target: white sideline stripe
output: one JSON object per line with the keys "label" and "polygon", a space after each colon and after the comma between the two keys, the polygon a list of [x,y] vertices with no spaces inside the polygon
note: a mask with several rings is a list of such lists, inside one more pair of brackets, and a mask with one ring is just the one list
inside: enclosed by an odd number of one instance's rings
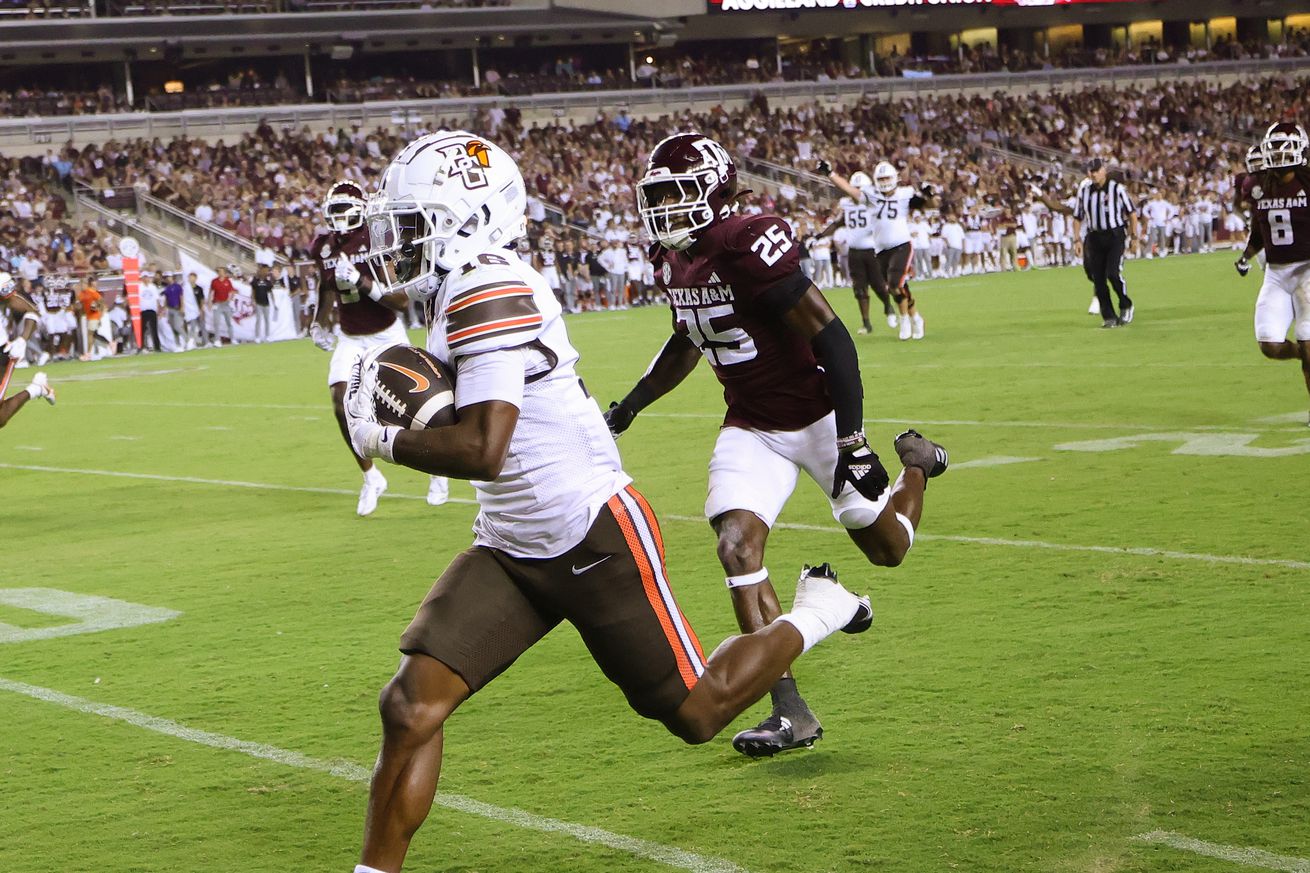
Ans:
{"label": "white sideline stripe", "polygon": [[[217,749],[231,751],[293,767],[323,773],[353,782],[367,783],[372,775],[370,770],[354,762],[317,759],[298,752],[209,732],[119,706],[104,704],[0,677],[0,689],[80,712],[120,721],[157,733]],[[669,866],[701,873],[748,873],[743,868],[727,860],[704,856],[673,847],[607,831],[599,828],[536,815],[520,809],[500,807],[460,795],[439,793],[434,802],[450,809],[545,833],[560,833],[584,842],[601,845]]]}
{"label": "white sideline stripe", "polygon": [[[902,426],[910,425],[926,427],[985,427],[1008,428],[1042,428],[1068,430],[1105,430],[1122,431],[1145,430],[1167,431],[1177,429],[1177,424],[1163,425],[1133,423],[1057,422],[1014,420],[989,421],[979,420],[926,420],[909,417],[897,418],[864,418],[866,423]],[[1255,427],[1248,425],[1197,425],[1187,428],[1193,431],[1235,431],[1248,432],[1252,430],[1275,432],[1302,433],[1306,428],[1270,427]],[[723,414],[685,412],[641,412],[642,418],[697,419],[723,420]]]}
{"label": "white sideline stripe", "polygon": [[1173,832],[1163,831],[1153,831],[1135,836],[1134,840],[1146,843],[1164,845],[1180,850],[1244,865],[1291,873],[1310,873],[1310,860],[1288,856],[1281,856],[1258,849],[1211,843]]}
{"label": "white sideline stripe", "polygon": [[[1274,559],[1193,553],[1144,547],[1118,547],[1054,543],[1042,541],[922,533],[916,530],[915,541],[934,541],[1003,547],[1026,548],[1071,552],[1083,552],[1146,557],[1161,557],[1174,560],[1195,561],[1207,563],[1258,566],[1273,566],[1301,570],[1310,570],[1310,562],[1282,559]],[[779,522],[773,528],[830,533],[845,532],[841,527]],[[666,515],[659,516],[670,521],[708,523],[703,516]]]}
{"label": "white sideline stripe", "polygon": [[[185,372],[201,371],[209,369],[207,365],[150,370],[114,370],[97,373],[92,373],[62,376],[57,380],[56,385],[71,382],[88,382],[167,375]],[[80,403],[77,405],[88,405]]]}
{"label": "white sideline stripe", "polygon": [[[1069,430],[1107,430],[1122,431],[1145,430],[1176,430],[1177,423],[1166,425],[1130,423],[1015,421],[951,420],[924,420],[911,417],[897,418],[865,418],[865,422],[873,424],[976,427],[1043,428]],[[173,401],[145,401],[125,400],[103,401],[78,401],[78,406],[118,406],[172,408],[232,408],[237,409],[324,410],[327,404],[273,404]],[[1305,428],[1272,426],[1263,428],[1246,425],[1195,425],[1187,428],[1194,431],[1238,431],[1265,430],[1273,432],[1301,433]],[[641,414],[643,418],[723,420],[723,413],[673,412],[656,412],[646,411]],[[1287,423],[1290,419],[1280,416],[1278,420],[1258,420],[1255,424],[1275,425]]]}
{"label": "white sideline stripe", "polygon": [[[357,490],[287,485],[230,480],[213,479],[115,471],[0,463],[0,468],[39,472],[100,476],[228,487],[278,491],[357,496]],[[388,498],[416,500],[426,500],[426,495],[395,494],[388,491],[383,497]],[[452,497],[446,502],[475,505],[477,500]]]}
{"label": "white sideline stripe", "polygon": [[[979,545],[1150,557],[1218,564],[1279,567],[1310,571],[1310,562],[1303,561],[1194,553],[1145,547],[1118,547],[1054,543],[1042,541],[935,534],[916,532],[916,540],[950,542]],[[6,463],[0,462],[0,468],[37,472],[88,475],[276,491],[345,495],[357,495],[353,490],[161,475]],[[840,527],[780,522],[774,528],[831,533],[843,532]],[[661,520],[707,524],[705,517],[661,513]],[[384,497],[414,500],[426,500],[426,496],[388,493]],[[451,497],[449,503],[475,505],[477,500]]]}
{"label": "white sideline stripe", "polygon": [[974,468],[983,468],[1039,461],[1045,459],[1038,457],[993,456],[958,462],[951,463],[951,470]]}

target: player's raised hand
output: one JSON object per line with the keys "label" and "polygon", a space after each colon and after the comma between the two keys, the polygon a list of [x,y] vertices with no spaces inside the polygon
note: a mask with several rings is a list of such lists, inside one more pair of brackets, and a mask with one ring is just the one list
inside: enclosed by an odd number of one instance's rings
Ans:
{"label": "player's raised hand", "polygon": [[833,171],[832,165],[826,159],[818,158],[816,165],[816,173],[826,178],[831,175]]}
{"label": "player's raised hand", "polygon": [[346,257],[342,256],[338,258],[334,273],[338,290],[348,290],[358,286],[361,273]]}
{"label": "player's raised hand", "polygon": [[612,435],[616,438],[628,429],[637,414],[621,402],[612,402],[608,410],[603,413],[604,420]]}
{"label": "player's raised hand", "polygon": [[849,484],[868,500],[875,501],[883,494],[890,482],[890,477],[876,453],[871,450],[866,441],[861,441],[857,446],[839,450],[833,485],[832,498],[837,498],[845,485]]}

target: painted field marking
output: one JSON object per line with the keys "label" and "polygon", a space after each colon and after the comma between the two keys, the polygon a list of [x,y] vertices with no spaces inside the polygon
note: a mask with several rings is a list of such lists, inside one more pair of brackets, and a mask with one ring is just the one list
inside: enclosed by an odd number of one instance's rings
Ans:
{"label": "painted field marking", "polygon": [[1307,414],[1305,410],[1254,419],[1253,423],[1264,424],[1301,424],[1305,423],[1307,419]]}
{"label": "painted field marking", "polygon": [[[1176,429],[1178,424],[1161,425],[1138,423],[1066,422],[1014,420],[996,420],[992,421],[957,419],[927,420],[911,417],[894,418],[865,418],[865,423],[931,427],[983,427],[1032,429],[1143,431]],[[114,406],[158,408],[212,408],[325,411],[326,404],[287,404],[210,402],[206,401],[149,401],[121,400],[105,401],[90,400],[76,404],[80,406]],[[1194,425],[1189,428],[1196,431],[1246,431],[1257,430],[1267,432],[1305,433],[1305,427],[1253,427],[1249,425]],[[646,412],[640,414],[644,418],[689,419],[722,421],[723,413],[684,412]],[[1258,423],[1273,425],[1285,423],[1282,418]]]}
{"label": "painted field marking", "polygon": [[36,452],[44,451],[44,448],[39,446],[21,445],[16,445],[12,447],[16,450]]}
{"label": "painted field marking", "polygon": [[29,629],[0,622],[0,644],[24,642],[91,633],[168,621],[183,614],[173,610],[137,604],[111,598],[82,594],[47,588],[0,588],[0,603],[30,611],[73,619],[71,623]]}
{"label": "painted field marking", "polygon": [[[1178,432],[1155,432],[1097,440],[1062,443],[1053,447],[1056,451],[1087,452],[1093,453],[1117,451],[1138,448],[1140,443],[1147,442],[1180,443],[1171,453],[1177,455],[1256,457],[1262,458],[1283,457],[1300,454],[1310,454],[1310,438],[1291,440],[1288,446],[1269,448],[1249,445],[1261,435],[1249,432],[1229,432],[1225,433],[1182,431]],[[1306,428],[1298,428],[1295,432],[1304,433]]]}
{"label": "painted field marking", "polygon": [[[210,369],[207,365],[150,370],[115,370],[97,373],[91,373],[63,376],[56,381],[56,385],[71,382],[88,382],[169,375],[186,372],[196,372]],[[78,405],[88,405],[79,403]]]}
{"label": "painted field marking", "polygon": [[[301,769],[318,772],[353,782],[368,783],[372,771],[354,762],[318,759],[290,750],[209,732],[119,706],[109,705],[0,677],[0,689],[72,710],[127,723],[153,732],[216,749],[238,752],[251,757]],[[674,847],[615,833],[599,828],[541,816],[523,810],[496,806],[461,795],[438,792],[434,802],[449,809],[486,818],[528,830],[566,835],[582,842],[600,845],[668,866],[700,873],[748,873],[745,869],[727,860],[701,855]]]}
{"label": "painted field marking", "polygon": [[1278,855],[1259,849],[1211,843],[1173,832],[1163,831],[1154,831],[1133,837],[1136,842],[1164,845],[1180,850],[1244,865],[1289,873],[1310,873],[1310,860],[1294,857]]}
{"label": "painted field marking", "polygon": [[1042,461],[1043,458],[1035,457],[992,456],[968,460],[951,464],[951,470],[978,468],[983,468],[1031,462]]}
{"label": "painted field marking", "polygon": [[[950,542],[977,545],[1162,558],[1217,564],[1279,567],[1300,570],[1310,570],[1310,562],[1293,560],[1205,554],[1144,547],[1119,547],[1054,543],[1042,541],[923,533],[916,533],[916,540]],[[85,475],[277,491],[356,496],[353,490],[199,478],[125,472],[0,463],[0,468],[37,472]],[[774,528],[830,533],[844,532],[840,527],[780,522]],[[707,524],[705,517],[662,513],[658,517],[663,521]],[[383,498],[426,500],[426,495],[395,494],[388,492]],[[449,503],[475,505],[477,500],[451,497]]]}

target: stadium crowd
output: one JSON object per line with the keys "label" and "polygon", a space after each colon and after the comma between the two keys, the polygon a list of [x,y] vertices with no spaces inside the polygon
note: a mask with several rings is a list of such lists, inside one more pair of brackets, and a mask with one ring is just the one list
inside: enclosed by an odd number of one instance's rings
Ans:
{"label": "stadium crowd", "polygon": [[1048,54],[983,44],[940,55],[902,55],[895,49],[878,57],[872,72],[842,61],[837,54],[814,47],[804,52],[784,54],[780,61],[772,52],[716,48],[639,58],[633,67],[606,65],[579,53],[536,60],[489,51],[478,81],[408,75],[339,72],[328,87],[311,99],[280,70],[263,76],[254,69],[236,66],[220,77],[192,84],[181,93],[167,93],[160,87],[141,88],[135,108],[107,82],[92,90],[46,89],[35,83],[0,92],[0,112],[9,117],[107,113],[137,110],[159,111],[236,106],[267,106],[321,100],[342,103],[387,100],[504,96],[637,88],[672,88],[791,81],[834,81],[919,74],[992,73],[1155,64],[1184,64],[1221,60],[1310,57],[1310,30],[1293,29],[1282,42],[1236,41],[1221,36],[1211,48],[1163,46],[1151,40],[1137,46],[1089,50],[1076,45]]}
{"label": "stadium crowd", "polygon": [[[846,175],[888,158],[908,183],[930,182],[940,190],[941,208],[913,216],[918,277],[1069,263],[1077,255],[1071,222],[1037,204],[1033,188],[1067,196],[1074,182],[1049,162],[1020,155],[1024,149],[1050,149],[1076,167],[1087,157],[1106,158],[1131,182],[1146,220],[1137,255],[1154,256],[1201,250],[1243,234],[1245,222],[1232,208],[1232,180],[1246,143],[1229,137],[1228,128],[1247,132],[1269,119],[1303,111],[1304,78],[1273,76],[1225,87],[1198,81],[1172,81],[1144,89],[1088,88],[1040,95],[934,96],[833,108],[818,105],[773,111],[761,95],[742,109],[637,121],[623,113],[578,126],[525,124],[516,110],[488,109],[470,123],[516,154],[529,187],[533,245],[556,252],[571,308],[623,306],[653,299],[632,188],[649,149],[672,130],[698,129],[726,144],[740,157],[805,168],[824,156]],[[43,159],[5,160],[4,200],[0,203],[0,251],[15,273],[33,283],[47,275],[81,277],[115,269],[115,255],[92,225],[72,226],[64,220],[62,197],[43,194],[43,184],[147,193],[296,262],[308,261],[310,243],[324,228],[317,203],[331,182],[350,178],[367,187],[413,132],[354,128],[331,134],[263,126],[235,142],[136,140],[52,151]],[[843,284],[844,233],[829,226],[842,215],[837,189],[815,188],[813,178],[796,175],[773,194],[751,195],[744,208],[774,211],[788,218],[805,246],[804,259],[821,285]],[[440,124],[458,127],[468,122],[449,119]]]}

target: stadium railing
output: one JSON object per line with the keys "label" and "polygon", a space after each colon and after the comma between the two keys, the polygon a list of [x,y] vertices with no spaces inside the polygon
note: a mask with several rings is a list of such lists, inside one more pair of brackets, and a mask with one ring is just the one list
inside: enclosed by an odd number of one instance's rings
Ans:
{"label": "stadium railing", "polygon": [[987,93],[1006,90],[1034,90],[1097,86],[1153,85],[1166,81],[1202,78],[1243,78],[1251,76],[1310,69],[1310,58],[1279,59],[1087,69],[1065,69],[1017,73],[946,75],[920,79],[887,78],[710,86],[671,90],[634,89],[532,95],[519,97],[481,97],[422,100],[372,101],[356,104],[317,104],[189,110],[161,113],[125,113],[44,118],[0,119],[0,148],[143,137],[218,136],[251,129],[262,120],[274,126],[346,127],[356,124],[366,128],[391,124],[394,112],[431,121],[450,119],[467,124],[480,111],[509,106],[547,116],[563,117],[571,112],[598,111],[660,114],[746,101],[757,95],[777,101],[808,99],[835,103],[868,97],[887,100],[944,93]]}

